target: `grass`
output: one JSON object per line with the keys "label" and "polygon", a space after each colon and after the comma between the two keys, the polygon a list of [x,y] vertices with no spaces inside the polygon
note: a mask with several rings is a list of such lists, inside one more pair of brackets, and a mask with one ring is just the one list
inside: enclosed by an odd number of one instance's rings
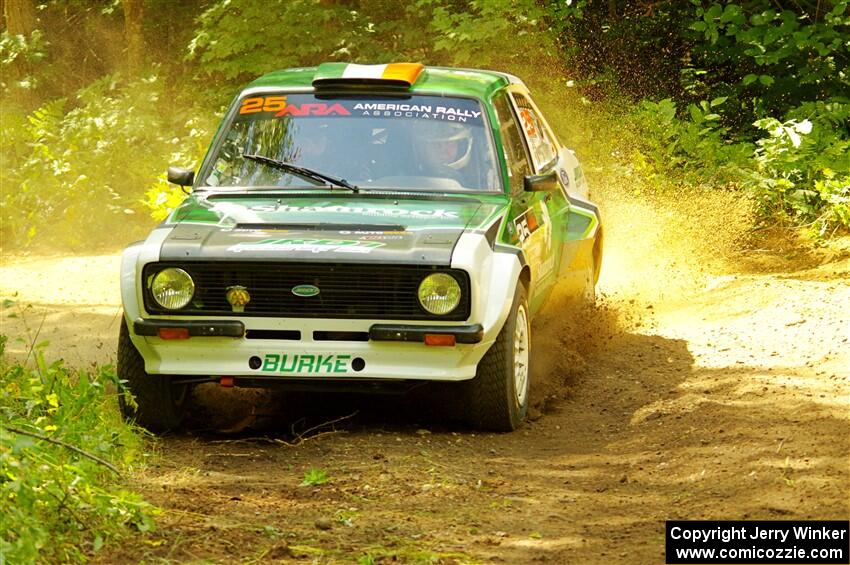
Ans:
{"label": "grass", "polygon": [[0,339],[0,466],[0,552],[6,562],[83,562],[106,545],[135,532],[152,530],[156,509],[136,494],[123,488],[123,476],[140,461],[144,453],[145,442],[139,430],[123,421],[118,412],[115,395],[117,376],[111,366],[98,367],[88,371],[72,371],[65,368],[61,360],[47,363],[39,346],[32,348],[30,364],[7,364],[2,358],[5,337]]}
{"label": "grass", "polygon": [[330,481],[330,478],[324,470],[312,468],[306,472],[302,481],[299,486],[318,486],[326,483]]}

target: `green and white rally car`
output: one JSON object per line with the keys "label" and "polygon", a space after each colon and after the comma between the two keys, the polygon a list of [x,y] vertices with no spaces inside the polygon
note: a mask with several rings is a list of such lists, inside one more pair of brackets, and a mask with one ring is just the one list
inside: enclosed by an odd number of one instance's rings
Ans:
{"label": "green and white rally car", "polygon": [[118,347],[118,374],[135,399],[121,397],[123,412],[154,432],[180,425],[189,388],[199,382],[219,382],[225,386],[282,386],[356,390],[415,385],[425,381],[457,381],[470,423],[480,429],[509,431],[522,424],[529,403],[530,320],[556,292],[592,298],[602,256],[602,226],[577,159],[558,141],[519,78],[500,72],[429,67],[411,63],[372,65],[329,63],[269,73],[250,84],[233,101],[198,172],[170,167],[169,181],[191,188],[190,196],[143,241],[130,245],[123,253],[121,281],[124,316]]}

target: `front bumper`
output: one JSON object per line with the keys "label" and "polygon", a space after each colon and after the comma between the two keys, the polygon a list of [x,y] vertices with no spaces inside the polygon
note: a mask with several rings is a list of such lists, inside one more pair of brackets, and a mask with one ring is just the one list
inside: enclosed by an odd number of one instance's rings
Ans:
{"label": "front bumper", "polygon": [[245,325],[240,321],[226,320],[222,321],[216,320],[154,320],[136,319],[133,324],[134,332],[140,336],[154,337],[159,335],[160,330],[186,329],[189,337],[224,337],[239,338],[245,336]]}
{"label": "front bumper", "polygon": [[[367,333],[359,332],[344,332],[357,339],[345,339],[341,341],[387,341],[424,343],[426,335],[454,336],[456,343],[469,344],[480,343],[484,336],[483,326],[479,324],[463,326],[392,324],[373,324]],[[246,336],[245,324],[240,321],[228,320],[176,320],[136,319],[133,325],[134,331],[138,336],[154,337],[159,336],[161,330],[170,330],[185,329],[188,337],[224,337],[241,338]],[[301,332],[289,330],[285,333],[291,335],[296,334],[299,340]]]}
{"label": "front bumper", "polygon": [[[145,360],[146,372],[154,374],[208,377],[222,376],[268,378],[355,379],[397,379],[453,381],[474,378],[477,364],[493,343],[485,340],[482,325],[422,325],[399,323],[372,323],[367,321],[328,319],[198,320],[162,319],[139,319],[134,320],[131,338]],[[453,346],[429,346],[423,343],[426,334],[453,335],[457,343]],[[159,329],[188,328],[189,339],[163,339],[158,336]]]}

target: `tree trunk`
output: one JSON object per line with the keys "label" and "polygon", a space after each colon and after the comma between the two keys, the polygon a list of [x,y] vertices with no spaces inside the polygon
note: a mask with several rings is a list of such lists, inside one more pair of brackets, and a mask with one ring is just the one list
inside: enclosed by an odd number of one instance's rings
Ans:
{"label": "tree trunk", "polygon": [[143,0],[122,0],[125,25],[125,37],[127,45],[127,67],[131,74],[135,74],[139,72],[143,64],[144,52],[144,40],[142,27],[144,14]]}
{"label": "tree trunk", "polygon": [[[20,35],[29,38],[37,25],[36,13],[33,0],[4,0],[2,8],[3,17],[6,30],[12,35]],[[32,68],[28,61],[22,56],[18,56],[11,64],[9,76],[4,78],[12,100],[20,104],[25,104],[28,100],[28,92],[14,84],[22,81],[32,74]]]}
{"label": "tree trunk", "polygon": [[35,29],[37,24],[35,8],[33,0],[5,0],[3,3],[3,12],[6,28],[11,35],[21,35],[28,36]]}

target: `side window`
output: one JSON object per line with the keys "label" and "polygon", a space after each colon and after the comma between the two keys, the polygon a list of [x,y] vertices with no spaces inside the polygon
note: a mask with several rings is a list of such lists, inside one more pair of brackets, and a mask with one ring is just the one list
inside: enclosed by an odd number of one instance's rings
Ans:
{"label": "side window", "polygon": [[543,167],[551,162],[555,159],[556,155],[555,145],[551,142],[536,113],[526,97],[520,94],[514,93],[513,96],[519,111],[519,116],[529,147],[536,171],[540,171]]}
{"label": "side window", "polygon": [[506,94],[503,92],[494,98],[493,103],[499,123],[510,180],[511,192],[519,192],[523,190],[524,176],[532,174],[530,164],[518,125]]}

